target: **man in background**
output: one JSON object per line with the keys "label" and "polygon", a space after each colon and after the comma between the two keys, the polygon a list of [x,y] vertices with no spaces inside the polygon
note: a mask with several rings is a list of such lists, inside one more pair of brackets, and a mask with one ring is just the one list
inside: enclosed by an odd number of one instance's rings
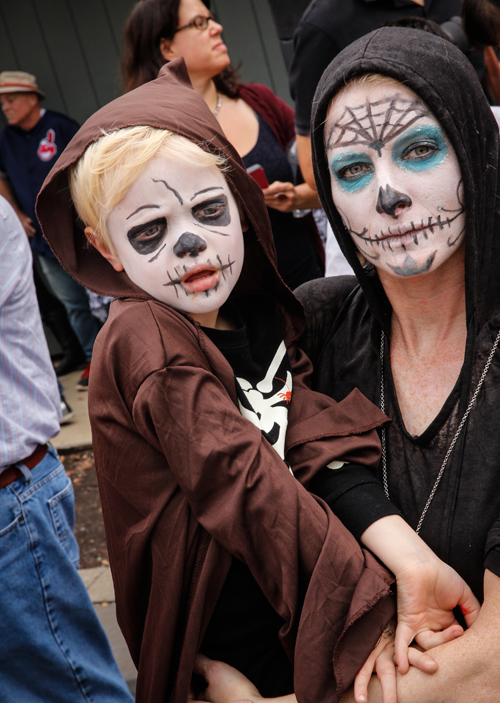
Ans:
{"label": "man in background", "polygon": [[56,377],[44,337],[33,282],[30,247],[15,213],[4,198],[0,197],[0,570],[2,581],[0,592],[0,700],[4,703],[131,703],[132,698],[113,658],[109,645],[77,569],[79,554],[74,534],[74,497],[72,485],[55,450],[48,442],[59,430],[59,395]]}
{"label": "man in background", "polygon": [[77,386],[84,391],[88,386],[88,375],[94,340],[99,330],[99,324],[91,312],[87,293],[63,268],[53,254],[43,236],[35,214],[36,197],[46,177],[60,154],[78,130],[78,124],[67,116],[53,111],[42,109],[40,102],[46,95],[38,88],[35,76],[21,71],[5,71],[0,74],[0,102],[8,124],[0,135],[0,195],[4,196],[15,210],[30,241],[33,254],[37,257],[44,275],[55,295],[65,307],[72,328],[83,350],[87,366]]}

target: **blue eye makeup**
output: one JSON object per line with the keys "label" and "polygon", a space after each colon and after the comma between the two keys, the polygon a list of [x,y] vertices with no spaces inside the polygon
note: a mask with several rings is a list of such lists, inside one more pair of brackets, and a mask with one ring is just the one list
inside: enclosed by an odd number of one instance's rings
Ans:
{"label": "blue eye makeup", "polygon": [[374,172],[374,166],[371,158],[365,152],[350,152],[337,155],[330,160],[330,168],[331,172],[342,189],[347,192],[356,192],[366,187],[372,179]]}
{"label": "blue eye makeup", "polygon": [[403,137],[396,142],[392,150],[392,159],[399,166],[405,170],[415,172],[430,170],[441,164],[445,159],[448,149],[441,129],[435,125],[423,125],[415,128],[405,133]]}

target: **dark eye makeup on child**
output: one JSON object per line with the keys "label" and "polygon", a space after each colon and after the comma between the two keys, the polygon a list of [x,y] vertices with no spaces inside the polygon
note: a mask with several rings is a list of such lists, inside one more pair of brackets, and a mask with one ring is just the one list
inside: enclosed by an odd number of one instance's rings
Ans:
{"label": "dark eye makeup on child", "polygon": [[[228,199],[225,194],[221,193],[204,199],[191,207],[192,225],[222,236],[229,236],[228,234],[214,230],[207,226],[216,227],[227,227],[231,222],[231,216]],[[148,255],[155,252],[161,244],[168,230],[167,217],[162,216],[137,225],[128,230],[127,237],[132,247],[141,255]],[[178,201],[180,206],[184,206],[184,200],[178,192],[165,181],[152,179],[155,182],[162,182],[168,190],[172,192]],[[150,204],[139,207],[127,216],[127,220],[142,210],[160,208],[160,204]],[[198,191],[191,197],[190,202],[199,196],[215,190],[223,190],[222,187],[210,187]],[[155,257],[149,261],[154,261],[158,257]]]}

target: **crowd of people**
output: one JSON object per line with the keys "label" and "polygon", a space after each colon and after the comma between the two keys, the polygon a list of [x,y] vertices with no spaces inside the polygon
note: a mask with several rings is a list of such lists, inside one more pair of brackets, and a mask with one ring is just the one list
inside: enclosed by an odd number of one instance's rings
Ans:
{"label": "crowd of people", "polygon": [[[0,100],[8,125],[0,135],[0,364],[1,379],[0,556],[3,589],[0,599],[0,688],[2,701],[114,703],[132,700],[77,571],[73,487],[50,441],[70,412],[57,377],[81,367],[80,388],[88,388],[95,463],[116,597],[117,619],[138,670],[136,700],[145,703],[264,701],[311,703],[428,703],[494,700],[500,687],[497,659],[500,616],[500,499],[496,432],[500,329],[500,279],[497,273],[500,137],[492,106],[500,92],[496,39],[500,34],[500,4],[493,0],[400,0],[393,2],[314,0],[298,25],[290,81],[296,113],[265,86],[240,83],[208,0],[138,0],[125,25],[122,68],[125,93],[92,115],[81,128],[68,117],[40,107],[44,96],[34,75],[21,71],[0,72]],[[55,332],[64,356],[54,368],[44,336],[42,320]],[[325,251],[311,210],[322,206],[329,224]],[[301,169],[294,170],[290,150],[295,141]]]}

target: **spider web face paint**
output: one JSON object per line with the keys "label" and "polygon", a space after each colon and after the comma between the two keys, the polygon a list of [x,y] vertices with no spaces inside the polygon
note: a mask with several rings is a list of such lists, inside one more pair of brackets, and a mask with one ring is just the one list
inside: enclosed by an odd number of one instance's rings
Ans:
{"label": "spider web face paint", "polygon": [[108,219],[108,230],[120,261],[131,280],[155,298],[191,315],[204,325],[228,298],[241,273],[244,255],[243,235],[237,205],[225,179],[217,168],[201,167],[160,155],[153,159],[135,181],[123,200],[113,210]]}
{"label": "spider web face paint", "polygon": [[397,94],[392,97],[356,106],[346,106],[344,113],[339,121],[335,123],[327,141],[327,149],[339,147],[360,145],[367,146],[380,156],[382,148],[420,119],[431,114],[419,99],[405,99]]}
{"label": "spider web face paint", "polygon": [[325,140],[330,172],[333,199],[351,236],[360,252],[378,268],[398,277],[418,276],[435,269],[455,253],[463,241],[465,230],[465,217],[460,170],[456,156],[437,120],[414,92],[402,85],[376,84],[351,85],[330,107],[325,126]]}

